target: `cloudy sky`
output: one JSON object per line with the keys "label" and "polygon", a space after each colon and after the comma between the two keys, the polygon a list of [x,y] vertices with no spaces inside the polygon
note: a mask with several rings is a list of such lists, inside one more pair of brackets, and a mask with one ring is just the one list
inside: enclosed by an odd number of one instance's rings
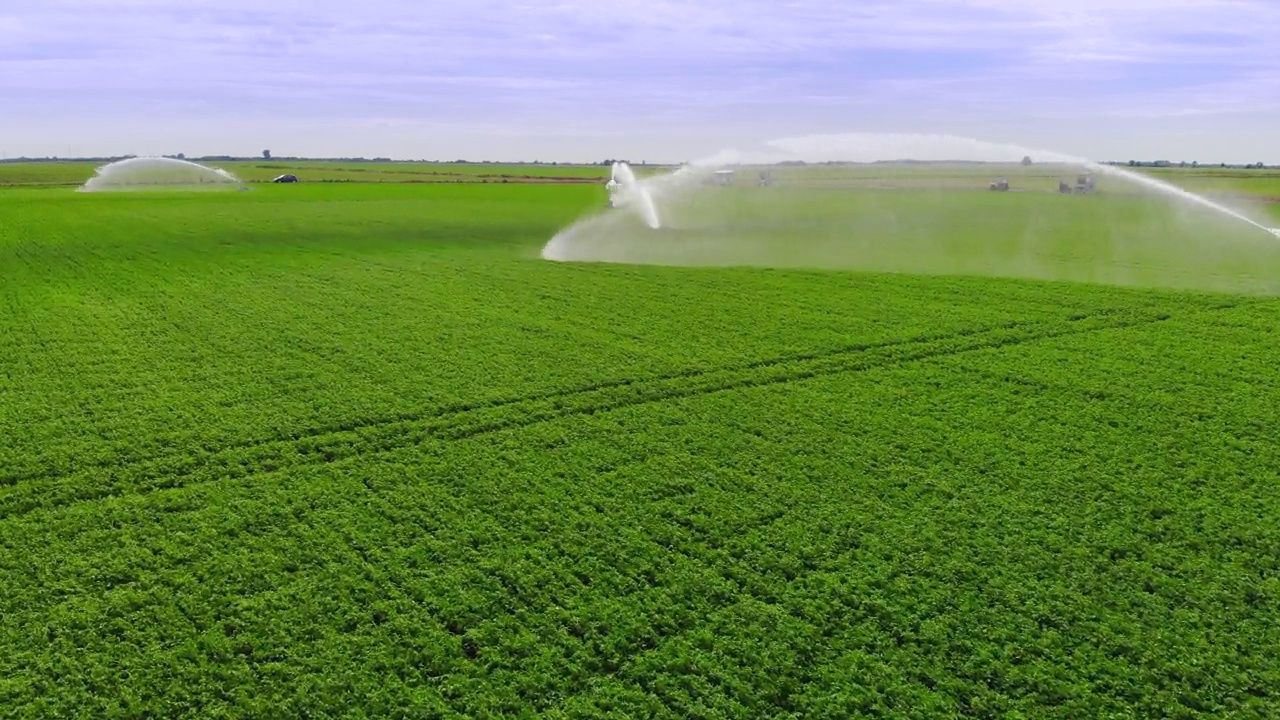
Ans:
{"label": "cloudy sky", "polygon": [[615,157],[666,162],[699,158],[732,144],[815,133],[862,132],[949,133],[1103,159],[1151,158],[1280,163],[1280,0],[509,0],[14,0],[0,4],[0,152],[7,156],[135,153],[353,155],[438,159],[591,160]]}

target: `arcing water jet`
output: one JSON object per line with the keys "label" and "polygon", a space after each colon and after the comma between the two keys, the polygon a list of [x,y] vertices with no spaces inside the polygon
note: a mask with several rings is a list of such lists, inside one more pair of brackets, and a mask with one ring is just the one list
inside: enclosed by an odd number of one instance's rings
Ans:
{"label": "arcing water jet", "polygon": [[137,157],[114,162],[98,168],[94,176],[79,189],[84,192],[119,191],[151,189],[243,189],[243,183],[229,172],[180,159],[161,157]]}
{"label": "arcing water jet", "polygon": [[[741,265],[1028,277],[1135,285],[1280,292],[1280,236],[1241,208],[1231,207],[1149,176],[1063,154],[945,135],[855,134],[781,139],[753,149],[723,151],[665,174],[637,181],[623,167],[615,168],[614,181],[640,190],[626,206],[638,212],[594,214],[562,230],[544,247],[542,256],[548,260],[677,265]],[[1079,174],[1092,174],[1102,180],[1097,192],[1073,199],[1056,194],[1062,178]],[[985,194],[995,176],[1010,180],[1009,193]]]}
{"label": "arcing water jet", "polygon": [[1205,197],[1147,175],[1112,166],[1089,161],[1080,161],[1100,172],[1124,179],[1165,194],[1174,199],[1195,203],[1270,233],[1280,235],[1280,232],[1268,227],[1238,211]]}
{"label": "arcing water jet", "polygon": [[649,190],[639,182],[628,164],[624,162],[616,162],[612,164],[609,188],[612,195],[611,201],[615,207],[633,206],[650,229],[660,229],[661,225],[655,204]]}

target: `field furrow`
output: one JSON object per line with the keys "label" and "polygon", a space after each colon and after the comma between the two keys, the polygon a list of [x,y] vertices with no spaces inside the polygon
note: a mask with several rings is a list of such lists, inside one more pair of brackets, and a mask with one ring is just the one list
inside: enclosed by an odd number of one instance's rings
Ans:
{"label": "field furrow", "polygon": [[431,441],[456,441],[569,416],[607,412],[625,407],[758,386],[790,383],[833,374],[853,372],[981,350],[1011,347],[1047,339],[1164,321],[1170,318],[1164,313],[1101,312],[1096,317],[1080,316],[1055,324],[1007,323],[1003,326],[835,349],[817,353],[755,361],[736,368],[691,371],[653,379],[625,379],[576,389],[453,407],[418,415],[349,422],[335,428],[299,433],[297,437],[275,437],[224,448],[186,449],[170,454],[115,464],[98,464],[66,476],[32,474],[0,478],[0,518],[128,493],[136,493],[274,472],[281,469],[334,461]]}

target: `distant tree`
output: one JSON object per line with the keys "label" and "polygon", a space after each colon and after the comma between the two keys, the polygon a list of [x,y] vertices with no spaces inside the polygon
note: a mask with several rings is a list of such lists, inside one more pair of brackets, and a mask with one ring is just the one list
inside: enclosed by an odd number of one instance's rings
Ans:
{"label": "distant tree", "polygon": [[1191,165],[1193,168],[1197,168],[1200,166],[1199,165],[1198,161],[1192,161]]}
{"label": "distant tree", "polygon": [[271,151],[269,150],[264,150],[262,153],[263,158],[266,160],[270,160],[271,158]]}
{"label": "distant tree", "polygon": [[1025,156],[1020,163],[1024,166],[1029,166],[1033,164],[1033,162],[1030,156]]}
{"label": "distant tree", "polygon": [[180,152],[176,155],[177,159],[185,159],[185,154]]}
{"label": "distant tree", "polygon": [[1129,162],[1128,160],[1128,166],[1131,167],[1136,167],[1138,163],[1134,160],[1130,160]]}

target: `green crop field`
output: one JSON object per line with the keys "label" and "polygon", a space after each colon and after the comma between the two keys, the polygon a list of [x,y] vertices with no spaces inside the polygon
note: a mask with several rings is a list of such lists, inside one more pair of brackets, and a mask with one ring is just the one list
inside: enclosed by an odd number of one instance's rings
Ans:
{"label": "green crop field", "polygon": [[[600,184],[354,182],[254,186],[252,192],[75,194],[67,167],[1,166],[0,233],[0,718],[119,717],[1266,718],[1280,715],[1280,305],[1268,286],[1277,258],[1262,248],[1248,295],[942,273],[551,263],[538,254],[555,232],[605,202]],[[1107,250],[1110,229],[1157,212],[1102,194],[1095,197],[983,195],[971,213],[987,217],[1059,200],[1095,210],[1060,218],[1046,263]],[[990,233],[977,221],[929,225],[957,249]],[[902,213],[919,216],[910,191],[847,190],[900,198]],[[363,167],[330,168],[336,177],[364,178]]]}
{"label": "green crop field", "polygon": [[[473,163],[436,163],[390,162],[342,163],[303,160],[206,161],[199,164],[227,170],[247,183],[265,183],[282,174],[295,174],[304,182],[456,183],[586,182],[601,181],[609,175],[609,168],[597,165],[569,165],[535,164],[513,165]],[[93,175],[95,168],[104,163],[70,162],[0,163],[0,186],[80,185]],[[656,169],[639,168],[639,174],[653,173]]]}

